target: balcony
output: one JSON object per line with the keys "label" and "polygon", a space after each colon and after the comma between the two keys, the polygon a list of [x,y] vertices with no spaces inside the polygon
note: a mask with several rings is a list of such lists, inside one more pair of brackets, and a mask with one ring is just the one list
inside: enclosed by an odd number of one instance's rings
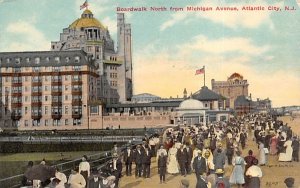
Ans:
{"label": "balcony", "polygon": [[54,79],[56,80],[52,80],[51,85],[54,86],[58,86],[62,85],[62,80],[60,79]]}
{"label": "balcony", "polygon": [[82,100],[80,99],[72,99],[72,106],[81,106],[82,104]]}
{"label": "balcony", "polygon": [[82,80],[72,80],[72,85],[82,85]]}
{"label": "balcony", "polygon": [[30,95],[35,96],[42,96],[42,92],[40,91],[32,91],[32,94]]}
{"label": "balcony", "polygon": [[22,116],[21,113],[12,113],[11,115],[11,119],[14,120],[20,120]]}
{"label": "balcony", "polygon": [[82,90],[72,90],[72,95],[82,95]]}
{"label": "balcony", "polygon": [[32,87],[37,86],[42,86],[42,82],[32,82]]}
{"label": "balcony", "polygon": [[61,96],[62,95],[62,91],[56,90],[57,91],[52,91],[51,94],[53,96]]}
{"label": "balcony", "polygon": [[56,113],[52,113],[52,119],[56,119],[54,120],[61,119],[62,118],[62,114],[60,113],[54,112]]}
{"label": "balcony", "polygon": [[21,87],[22,86],[22,82],[12,82],[12,87]]}
{"label": "balcony", "polygon": [[55,106],[62,106],[62,101],[52,101],[52,104],[50,105]]}
{"label": "balcony", "polygon": [[80,112],[73,112],[72,114],[72,118],[75,119],[81,119],[82,115],[82,113]]}
{"label": "balcony", "polygon": [[37,106],[42,106],[42,101],[32,101],[31,105],[36,107]]}
{"label": "balcony", "polygon": [[32,119],[37,120],[38,120],[42,118],[42,114],[40,113],[33,113],[31,116]]}
{"label": "balcony", "polygon": [[22,107],[22,102],[20,101],[18,102],[12,102],[11,107],[13,108],[17,108]]}
{"label": "balcony", "polygon": [[22,95],[22,91],[16,91],[12,93],[11,96],[14,97],[21,97]]}

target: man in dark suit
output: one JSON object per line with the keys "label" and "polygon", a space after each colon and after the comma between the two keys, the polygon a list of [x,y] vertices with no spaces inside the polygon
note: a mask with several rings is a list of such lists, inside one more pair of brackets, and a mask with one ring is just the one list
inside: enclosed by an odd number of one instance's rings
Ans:
{"label": "man in dark suit", "polygon": [[142,162],[144,154],[143,153],[141,150],[141,146],[139,145],[138,145],[134,154],[134,160],[136,165],[135,176],[137,177],[141,177],[142,171]]}
{"label": "man in dark suit", "polygon": [[189,174],[191,173],[191,164],[193,155],[193,151],[191,147],[190,148],[190,143],[186,143],[187,158],[188,158],[186,167],[188,175]]}
{"label": "man in dark suit", "polygon": [[181,145],[179,150],[177,152],[177,158],[180,168],[181,174],[182,176],[186,176],[187,170],[188,156],[186,148],[183,147],[183,145]]}
{"label": "man in dark suit", "polygon": [[193,164],[193,168],[194,168],[197,180],[198,180],[202,177],[199,176],[206,172],[206,162],[205,158],[202,157],[202,153],[200,150],[198,153],[198,156],[194,158]]}
{"label": "man in dark suit", "polygon": [[95,188],[104,187],[103,183],[103,179],[99,177],[99,173],[97,169],[93,169],[92,172],[92,178],[90,178],[88,182],[88,186],[86,187],[91,188]]}
{"label": "man in dark suit", "polygon": [[132,168],[133,157],[133,153],[130,147],[131,146],[128,146],[124,153],[123,158],[123,160],[126,166],[126,174],[127,176],[131,176]]}
{"label": "man in dark suit", "polygon": [[299,141],[297,137],[298,136],[295,136],[293,137],[292,146],[293,149],[292,156],[293,161],[299,162]]}
{"label": "man in dark suit", "polygon": [[167,162],[167,157],[162,151],[158,157],[158,172],[160,176],[160,183],[165,183],[166,166]]}
{"label": "man in dark suit", "polygon": [[116,179],[115,180],[115,187],[118,188],[119,186],[119,179],[121,178],[122,168],[122,163],[117,153],[114,153],[113,156],[113,158],[111,162],[110,163],[111,171],[112,175],[114,175]]}
{"label": "man in dark suit", "polygon": [[144,155],[142,160],[143,166],[143,174],[144,178],[150,178],[150,173],[151,157],[151,153],[148,147],[146,147],[145,150]]}

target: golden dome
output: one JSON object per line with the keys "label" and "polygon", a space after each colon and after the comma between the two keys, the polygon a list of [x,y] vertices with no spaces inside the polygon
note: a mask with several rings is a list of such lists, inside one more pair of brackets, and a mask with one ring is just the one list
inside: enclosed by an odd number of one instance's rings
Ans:
{"label": "golden dome", "polygon": [[103,29],[107,29],[102,25],[102,23],[93,17],[93,13],[89,10],[87,9],[82,13],[81,18],[80,18],[74,21],[69,27],[71,29],[78,29],[90,27],[95,27]]}

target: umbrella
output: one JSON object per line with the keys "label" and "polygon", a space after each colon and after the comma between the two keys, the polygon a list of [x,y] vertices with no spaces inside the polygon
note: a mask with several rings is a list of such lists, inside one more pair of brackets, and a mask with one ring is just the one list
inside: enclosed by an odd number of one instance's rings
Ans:
{"label": "umbrella", "polygon": [[43,183],[46,180],[52,178],[50,177],[55,177],[56,168],[45,165],[39,164],[40,165],[35,165],[27,170],[25,173],[25,177],[30,180],[41,180]]}

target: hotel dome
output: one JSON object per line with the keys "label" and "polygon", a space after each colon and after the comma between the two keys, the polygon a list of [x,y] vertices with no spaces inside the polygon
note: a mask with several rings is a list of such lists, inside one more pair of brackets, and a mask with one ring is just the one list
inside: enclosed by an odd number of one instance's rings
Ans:
{"label": "hotel dome", "polygon": [[93,13],[89,10],[87,9],[82,13],[81,18],[79,18],[72,23],[69,27],[69,29],[79,29],[83,28],[94,27],[104,29],[106,29],[101,22],[97,20],[97,19],[93,17]]}

